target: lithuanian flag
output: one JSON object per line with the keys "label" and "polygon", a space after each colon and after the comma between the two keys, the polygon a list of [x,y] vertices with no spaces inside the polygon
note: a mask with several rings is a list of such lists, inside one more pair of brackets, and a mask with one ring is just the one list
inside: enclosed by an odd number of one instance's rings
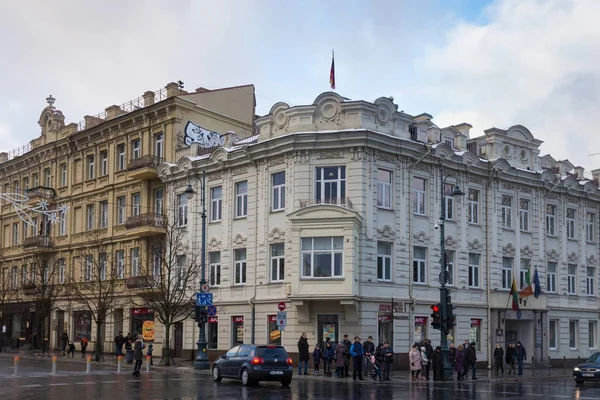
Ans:
{"label": "lithuanian flag", "polygon": [[516,286],[516,282],[514,277],[513,276],[512,284],[511,288],[510,295],[512,295],[512,308],[515,312],[519,310],[518,300],[518,296]]}

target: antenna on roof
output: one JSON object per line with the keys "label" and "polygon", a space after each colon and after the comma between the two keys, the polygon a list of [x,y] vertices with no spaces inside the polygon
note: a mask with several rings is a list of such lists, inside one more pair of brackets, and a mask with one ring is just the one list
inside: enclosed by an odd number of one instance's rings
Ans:
{"label": "antenna on roof", "polygon": [[184,82],[180,80],[177,81],[177,82],[179,89],[183,89],[184,87]]}

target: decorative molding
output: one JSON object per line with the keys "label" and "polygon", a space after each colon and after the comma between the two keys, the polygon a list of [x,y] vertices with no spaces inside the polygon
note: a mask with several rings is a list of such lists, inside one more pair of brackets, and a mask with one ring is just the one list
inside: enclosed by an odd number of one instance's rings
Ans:
{"label": "decorative molding", "polygon": [[510,243],[507,244],[507,245],[502,248],[502,250],[503,256],[512,257],[514,257],[516,254],[516,250],[514,246]]}
{"label": "decorative molding", "polygon": [[245,174],[248,172],[248,168],[246,167],[238,167],[240,168],[233,169],[232,172],[232,176],[235,176]]}
{"label": "decorative molding", "polygon": [[551,194],[547,194],[546,197],[548,199],[554,200],[558,200],[559,198],[559,196],[558,195],[554,193],[549,193]]}
{"label": "decorative molding", "polygon": [[418,170],[426,172],[430,172],[431,170],[430,166],[419,163],[411,168],[417,170]]}
{"label": "decorative molding", "polygon": [[222,178],[222,172],[220,171],[218,172],[217,172],[207,175],[207,179],[210,181],[221,180]]}
{"label": "decorative molding", "polygon": [[286,156],[280,156],[282,157],[273,158],[268,160],[268,165],[269,167],[278,165],[285,164],[286,162]]}
{"label": "decorative molding", "polygon": [[293,155],[293,159],[295,164],[304,164],[308,163],[309,157],[308,152],[303,150],[301,151],[296,151]]}
{"label": "decorative molding", "polygon": [[478,239],[475,239],[471,242],[467,242],[469,250],[475,252],[480,252],[483,250],[483,246],[479,241]]}
{"label": "decorative molding", "polygon": [[343,151],[332,151],[328,152],[322,152],[318,153],[317,158],[318,159],[336,159],[343,158]]}
{"label": "decorative molding", "polygon": [[214,237],[210,239],[208,243],[208,248],[211,250],[216,250],[220,248],[221,246],[221,241],[219,240],[215,237]]}
{"label": "decorative molding", "polygon": [[527,187],[522,187],[518,190],[520,190],[520,192],[531,194],[532,193],[531,188]]}
{"label": "decorative molding", "polygon": [[421,231],[413,235],[413,237],[416,241],[417,243],[422,244],[429,244],[431,243],[431,239],[425,232]]}
{"label": "decorative molding", "polygon": [[386,225],[381,229],[377,229],[378,234],[379,238],[392,240],[392,241],[396,239],[396,234],[394,230],[388,225]]}
{"label": "decorative molding", "polygon": [[515,190],[515,185],[511,183],[503,183],[502,186],[503,189],[510,190]]}
{"label": "decorative molding", "polygon": [[452,249],[456,249],[458,243],[452,236],[448,236],[445,241],[445,247]]}
{"label": "decorative molding", "polygon": [[471,175],[469,175],[468,178],[468,182],[471,183],[481,184],[484,181],[479,177]]}
{"label": "decorative molding", "polygon": [[387,162],[392,164],[396,164],[397,162],[397,157],[395,156],[382,153],[377,153],[377,160],[380,161]]}
{"label": "decorative molding", "polygon": [[529,246],[525,246],[522,250],[521,248],[521,256],[523,256],[527,258],[531,258],[533,255],[533,251]]}
{"label": "decorative molding", "polygon": [[551,251],[547,252],[547,256],[548,260],[556,262],[558,262],[560,258],[560,254],[555,250],[557,249],[552,249]]}
{"label": "decorative molding", "polygon": [[242,234],[243,233],[237,233],[233,239],[233,242],[236,246],[241,247],[245,245],[247,241],[247,237]]}
{"label": "decorative molding", "polygon": [[286,231],[276,227],[271,230],[271,231],[268,236],[269,241],[280,241],[284,239]]}
{"label": "decorative molding", "polygon": [[571,252],[567,257],[569,263],[577,263],[578,259],[579,261],[579,257],[575,252]]}
{"label": "decorative molding", "polygon": [[596,257],[595,257],[593,253],[590,257],[587,258],[587,265],[591,266],[595,266],[596,265],[598,261]]}

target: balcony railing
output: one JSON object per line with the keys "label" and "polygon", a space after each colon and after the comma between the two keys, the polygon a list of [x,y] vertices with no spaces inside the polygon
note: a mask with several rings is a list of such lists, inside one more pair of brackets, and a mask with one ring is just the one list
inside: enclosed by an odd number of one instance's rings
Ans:
{"label": "balcony railing", "polygon": [[158,282],[155,280],[153,276],[136,276],[134,277],[130,277],[125,279],[125,284],[128,289],[146,289],[156,287],[158,286]]}
{"label": "balcony railing", "polygon": [[39,236],[33,236],[25,238],[23,245],[24,248],[35,247],[42,247],[49,248],[53,247],[53,242],[50,236],[37,235]]}
{"label": "balcony railing", "polygon": [[166,218],[164,215],[152,213],[146,213],[144,214],[136,215],[128,218],[125,224],[126,229],[130,229],[140,227],[151,227],[164,228],[166,224]]}
{"label": "balcony railing", "polygon": [[153,155],[145,155],[141,157],[133,160],[128,163],[127,168],[128,171],[136,170],[137,169],[149,167],[150,168],[156,168],[164,161],[163,158]]}
{"label": "balcony railing", "polygon": [[299,200],[299,204],[300,208],[303,208],[315,205],[323,204],[340,206],[348,209],[353,210],[353,204],[349,198],[325,198],[323,199],[309,199]]}
{"label": "balcony railing", "polygon": [[35,187],[37,188],[27,189],[25,190],[25,194],[30,200],[32,199],[41,198],[45,199],[50,200],[54,199],[56,196],[54,189],[41,187]]}

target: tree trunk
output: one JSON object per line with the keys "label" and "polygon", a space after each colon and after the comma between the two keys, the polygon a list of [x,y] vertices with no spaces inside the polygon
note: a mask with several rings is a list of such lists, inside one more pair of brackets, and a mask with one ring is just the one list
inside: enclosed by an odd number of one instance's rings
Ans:
{"label": "tree trunk", "polygon": [[102,361],[103,345],[102,331],[101,329],[104,323],[102,322],[96,324],[96,339],[94,349],[95,357],[95,361],[97,362]]}
{"label": "tree trunk", "polygon": [[165,324],[165,339],[166,343],[165,346],[166,346],[163,350],[164,358],[163,356],[165,366],[170,366],[171,364],[171,359],[170,338],[170,334],[171,324]]}

